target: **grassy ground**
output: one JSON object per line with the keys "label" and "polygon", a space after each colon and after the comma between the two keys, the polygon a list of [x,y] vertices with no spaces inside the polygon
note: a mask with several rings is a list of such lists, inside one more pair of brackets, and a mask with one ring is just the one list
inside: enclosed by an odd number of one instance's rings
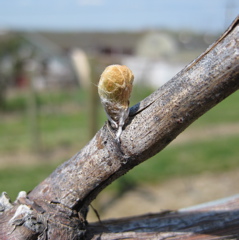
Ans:
{"label": "grassy ground", "polygon": [[[49,157],[43,157],[46,161],[40,161],[33,164],[22,165],[14,164],[7,166],[5,162],[1,168],[5,155],[12,159],[24,156],[32,152],[30,125],[27,109],[27,97],[26,93],[16,94],[9,98],[7,102],[5,111],[1,113],[0,123],[0,192],[7,191],[13,199],[20,190],[30,190],[54,170],[58,164],[69,158],[83,146],[86,144],[90,137],[88,128],[89,124],[89,111],[87,102],[88,96],[87,92],[80,90],[70,90],[72,91],[44,93],[38,96],[37,100],[39,108],[39,113],[38,122],[39,130],[40,148],[43,153],[53,151],[58,152],[60,149],[65,148],[67,158],[59,153],[54,161]],[[238,135],[231,134],[214,139],[208,136],[208,139],[191,141],[187,141],[179,145],[173,144],[151,159],[132,170],[109,187],[110,190],[124,191],[125,186],[130,187],[138,184],[141,182],[155,182],[178,176],[191,175],[205,171],[222,172],[239,167],[238,157],[239,153],[238,145],[239,141]],[[238,101],[239,103],[239,92],[236,92],[195,122],[189,129],[192,132],[197,133],[198,130],[224,125],[225,127],[239,122]],[[148,95],[153,90],[149,89],[142,89],[135,87],[132,99],[132,104],[136,103]],[[101,106],[98,115],[98,129],[102,126],[106,118]],[[197,139],[197,134],[191,137]]]}

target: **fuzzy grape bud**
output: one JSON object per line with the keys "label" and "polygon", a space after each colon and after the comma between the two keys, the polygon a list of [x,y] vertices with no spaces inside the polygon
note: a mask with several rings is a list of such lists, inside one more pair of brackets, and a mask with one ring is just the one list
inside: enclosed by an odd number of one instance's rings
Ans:
{"label": "fuzzy grape bud", "polygon": [[109,121],[112,127],[113,128],[117,129],[116,138],[119,141],[120,136],[122,132],[122,129],[128,117],[129,113],[129,101],[132,89],[133,79],[134,81],[134,76],[132,72],[128,67],[121,65],[110,65],[103,72],[99,81],[98,88],[98,92],[103,106],[107,115]]}

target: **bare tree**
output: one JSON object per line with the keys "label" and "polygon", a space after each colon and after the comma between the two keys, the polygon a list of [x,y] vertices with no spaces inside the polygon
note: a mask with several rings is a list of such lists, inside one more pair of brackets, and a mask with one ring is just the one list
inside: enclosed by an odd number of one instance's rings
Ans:
{"label": "bare tree", "polygon": [[[180,212],[167,212],[156,215],[148,215],[131,219],[125,219],[97,224],[87,224],[86,219],[87,208],[91,202],[106,186],[137,165],[159,152],[195,120],[239,88],[239,16],[221,37],[200,56],[154,93],[130,109],[129,119],[122,133],[120,145],[115,139],[115,131],[106,123],[86,146],[74,156],[59,167],[47,178],[28,194],[21,192],[15,202],[11,205],[5,193],[1,195],[0,235],[1,239],[131,239],[193,239],[216,239],[239,239],[239,220],[238,215],[239,203],[238,198],[228,200],[223,204],[214,204],[214,206]],[[214,234],[218,228],[220,233]]]}

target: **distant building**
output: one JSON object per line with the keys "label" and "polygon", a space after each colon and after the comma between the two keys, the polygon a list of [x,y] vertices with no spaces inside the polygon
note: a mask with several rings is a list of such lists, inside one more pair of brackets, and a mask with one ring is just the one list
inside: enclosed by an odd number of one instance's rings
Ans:
{"label": "distant building", "polygon": [[143,36],[139,40],[137,44],[135,53],[139,56],[157,59],[163,59],[168,58],[174,54],[178,51],[178,47],[176,41],[169,35],[168,34],[154,31],[153,32],[149,31],[151,32],[147,33]]}
{"label": "distant building", "polygon": [[[83,87],[88,85],[86,81],[90,82],[90,65],[87,58],[96,58],[100,65],[104,65],[116,63],[121,64],[125,64],[132,69],[135,75],[135,82],[141,84],[153,85],[158,87],[167,81],[208,46],[208,42],[209,37],[184,31],[180,32],[160,31],[143,31],[141,32],[70,32],[66,33],[62,32],[24,32],[18,33],[25,39],[29,46],[24,48],[23,55],[28,52],[29,59],[37,65],[34,77],[35,86],[39,89],[50,87],[62,87],[73,86],[77,84]],[[6,63],[6,57],[4,65],[8,66],[12,64]],[[12,61],[10,57],[7,61]],[[21,77],[20,80],[25,79]]]}

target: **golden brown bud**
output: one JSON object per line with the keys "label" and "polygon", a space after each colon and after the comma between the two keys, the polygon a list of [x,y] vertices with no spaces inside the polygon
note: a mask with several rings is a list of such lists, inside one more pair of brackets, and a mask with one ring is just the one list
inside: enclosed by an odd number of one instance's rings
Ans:
{"label": "golden brown bud", "polygon": [[98,91],[100,98],[112,127],[118,129],[116,136],[117,140],[119,140],[120,135],[122,131],[122,128],[124,125],[129,113],[129,99],[131,94],[133,81],[134,77],[132,71],[128,67],[120,65],[109,65],[104,71],[101,76],[98,86]]}

